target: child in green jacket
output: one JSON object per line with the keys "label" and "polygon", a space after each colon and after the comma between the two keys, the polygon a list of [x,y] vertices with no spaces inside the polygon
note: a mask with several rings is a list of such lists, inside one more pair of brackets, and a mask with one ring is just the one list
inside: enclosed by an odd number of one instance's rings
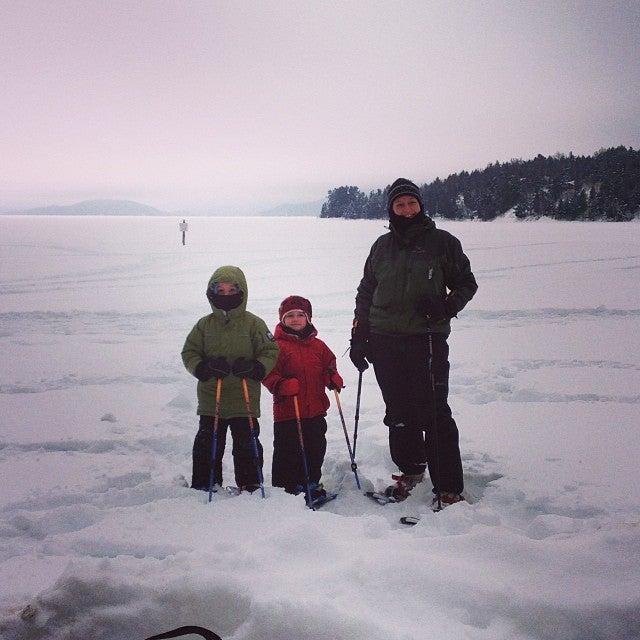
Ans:
{"label": "child in green jacket", "polygon": [[[214,466],[214,484],[222,486],[222,462],[228,428],[232,434],[235,483],[240,490],[253,491],[259,487],[262,474],[262,447],[259,441],[260,382],[274,366],[278,355],[278,346],[263,320],[246,310],[248,291],[246,279],[240,268],[232,266],[224,266],[217,269],[209,280],[207,294],[213,313],[200,318],[187,337],[181,354],[185,366],[199,381],[197,386],[199,426],[194,442],[192,488],[208,491],[211,469],[213,427],[216,408],[216,391],[218,380],[221,380],[221,395],[217,436],[217,450]],[[252,415],[258,453],[258,460],[255,455],[248,415]],[[250,407],[248,412],[243,392],[242,379],[247,381]]]}

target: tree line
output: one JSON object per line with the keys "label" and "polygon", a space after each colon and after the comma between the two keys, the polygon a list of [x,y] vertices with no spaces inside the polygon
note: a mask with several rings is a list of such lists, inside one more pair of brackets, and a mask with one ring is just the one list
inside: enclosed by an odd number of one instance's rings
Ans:
{"label": "tree line", "polygon": [[[559,154],[547,157],[540,155],[531,160],[515,159],[504,163],[496,162],[481,170],[465,171],[450,175],[445,179],[436,178],[433,182],[422,184],[420,188],[427,216],[453,219],[476,219],[490,221],[510,211],[519,219],[535,218],[544,216],[561,220],[590,220],[627,221],[640,216],[640,150],[620,146],[601,150],[591,156],[579,156]],[[387,218],[386,199],[387,188],[374,190],[367,195],[356,186],[342,186],[330,190],[322,207],[320,217],[327,218],[370,219]]]}

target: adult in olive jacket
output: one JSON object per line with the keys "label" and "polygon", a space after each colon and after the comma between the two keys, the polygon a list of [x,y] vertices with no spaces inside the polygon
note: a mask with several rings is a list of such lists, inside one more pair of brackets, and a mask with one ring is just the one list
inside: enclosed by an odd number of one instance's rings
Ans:
{"label": "adult in olive jacket", "polygon": [[436,228],[434,221],[425,215],[420,189],[412,182],[401,177],[390,186],[387,197],[390,231],[375,240],[365,264],[363,276],[357,291],[350,356],[358,370],[363,372],[371,361],[386,405],[384,423],[388,426],[391,458],[403,474],[393,476],[395,483],[385,489],[388,496],[402,501],[422,478],[427,465],[435,493],[445,504],[462,500],[463,482],[457,427],[447,401],[449,369],[447,338],[451,329],[450,322],[475,294],[477,284],[459,240],[445,230]]}
{"label": "adult in olive jacket", "polygon": [[[258,485],[258,477],[242,384],[243,377],[247,382],[250,401],[250,413],[256,419],[260,414],[260,382],[275,365],[278,354],[278,347],[264,321],[247,310],[248,286],[242,270],[234,266],[224,266],[217,269],[208,282],[207,295],[213,312],[199,319],[187,337],[182,352],[182,359],[187,370],[198,378],[197,390],[198,404],[197,413],[200,417],[200,428],[194,441],[192,488],[208,489],[211,465],[212,431],[216,405],[216,388],[218,379],[222,380],[217,453],[214,470],[214,482],[222,485],[222,457],[224,452],[227,428],[230,428],[234,442],[233,453],[236,484],[239,488],[255,489]],[[262,448],[258,440],[260,468],[262,463]],[[259,432],[258,420],[254,420],[256,439]]]}

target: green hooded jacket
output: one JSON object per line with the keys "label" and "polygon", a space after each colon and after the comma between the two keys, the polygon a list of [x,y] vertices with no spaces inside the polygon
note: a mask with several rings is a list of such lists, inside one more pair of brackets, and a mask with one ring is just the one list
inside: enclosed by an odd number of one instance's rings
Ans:
{"label": "green hooded jacket", "polygon": [[[181,355],[186,369],[193,374],[197,365],[203,360],[214,357],[225,357],[230,365],[239,357],[261,361],[267,375],[274,368],[278,355],[278,346],[263,320],[246,310],[248,291],[246,279],[241,269],[234,266],[224,266],[217,269],[209,280],[208,287],[214,283],[227,282],[234,283],[243,293],[242,303],[237,307],[227,312],[212,306],[212,313],[201,318],[195,325],[187,337]],[[223,379],[222,384],[220,415],[222,419],[248,416],[240,378],[230,375]],[[197,390],[198,404],[197,415],[215,415],[215,400],[216,378],[206,382],[198,381]],[[247,378],[251,413],[255,418],[260,416],[260,397],[261,383]]]}
{"label": "green hooded jacket", "polygon": [[397,335],[421,335],[430,332],[450,334],[449,319],[432,325],[420,311],[420,305],[425,298],[431,296],[447,300],[449,308],[456,314],[471,300],[478,287],[467,257],[463,252],[460,241],[445,230],[437,229],[433,220],[427,217],[424,221],[409,227],[400,234],[391,224],[391,231],[375,240],[365,264],[363,277],[357,290],[355,316],[358,323],[370,327],[371,333]]}

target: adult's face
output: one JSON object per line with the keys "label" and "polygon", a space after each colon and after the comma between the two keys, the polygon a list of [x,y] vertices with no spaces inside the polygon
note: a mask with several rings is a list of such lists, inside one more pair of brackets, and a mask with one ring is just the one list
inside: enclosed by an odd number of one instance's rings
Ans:
{"label": "adult's face", "polygon": [[404,195],[394,199],[392,203],[392,210],[395,215],[406,218],[414,218],[420,211],[420,203],[414,196]]}

